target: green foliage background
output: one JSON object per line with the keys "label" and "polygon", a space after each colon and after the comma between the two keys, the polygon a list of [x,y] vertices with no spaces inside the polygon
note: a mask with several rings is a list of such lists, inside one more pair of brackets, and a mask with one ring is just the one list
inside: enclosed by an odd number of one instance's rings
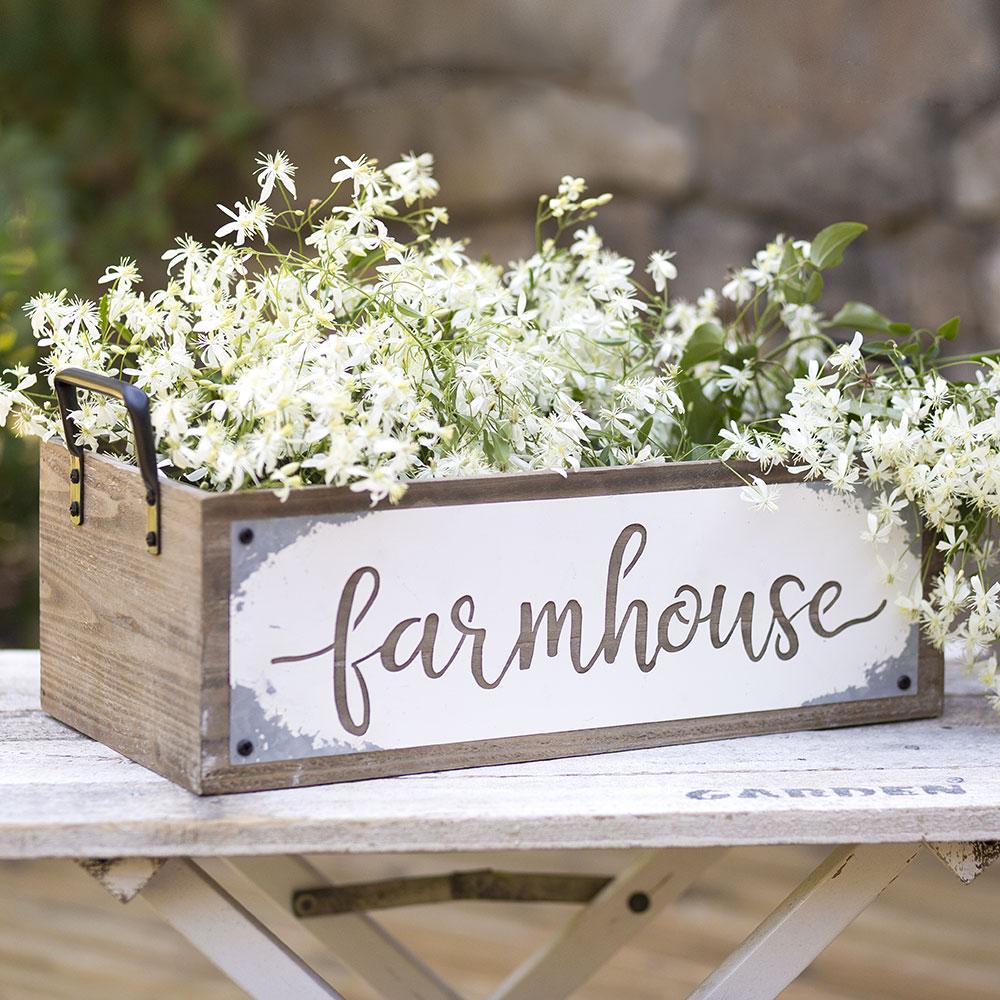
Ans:
{"label": "green foliage background", "polygon": [[[175,233],[211,236],[212,220],[204,217],[204,207],[229,196],[252,157],[253,116],[225,50],[222,21],[216,0],[63,0],[0,0],[0,368],[33,361],[33,342],[21,306],[35,291],[65,289],[91,295],[104,268],[125,255],[138,258],[150,280],[157,276],[160,254]],[[0,431],[0,648],[37,644],[37,462],[35,445]]]}

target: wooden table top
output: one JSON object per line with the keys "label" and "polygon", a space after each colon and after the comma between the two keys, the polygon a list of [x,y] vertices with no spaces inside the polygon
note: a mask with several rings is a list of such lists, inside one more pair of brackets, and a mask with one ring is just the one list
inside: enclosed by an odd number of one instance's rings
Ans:
{"label": "wooden table top", "polygon": [[488,767],[326,786],[199,798],[43,714],[38,702],[38,653],[0,651],[0,858],[219,855],[286,853],[436,851],[918,841],[1000,839],[1000,719],[974,683],[950,675],[944,715],[938,719],[835,730],[756,737],[525,764]]}

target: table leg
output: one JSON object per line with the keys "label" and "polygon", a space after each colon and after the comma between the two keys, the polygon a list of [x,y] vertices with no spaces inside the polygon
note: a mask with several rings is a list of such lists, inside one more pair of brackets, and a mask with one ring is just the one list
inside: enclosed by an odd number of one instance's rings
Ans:
{"label": "table leg", "polygon": [[218,879],[223,881],[226,869],[236,876],[237,882],[225,879],[231,891],[242,898],[238,888],[238,880],[243,879],[267,899],[266,911],[244,898],[245,903],[287,940],[291,940],[291,934],[310,934],[324,945],[338,959],[373,986],[387,1000],[461,1000],[460,996],[375,920],[363,913],[342,914],[303,921],[292,915],[290,906],[293,893],[297,890],[328,884],[328,879],[306,860],[297,856],[259,857],[203,860],[199,863]]}
{"label": "table leg", "polygon": [[537,953],[511,975],[489,1000],[562,1000],[583,984],[629,940],[652,921],[669,903],[679,897],[704,870],[724,853],[725,849],[660,849],[644,851],[636,862],[611,881],[588,905],[572,918],[554,942]]}
{"label": "table leg", "polygon": [[175,858],[166,862],[141,890],[140,895],[169,923],[255,1000],[273,1000],[284,997],[300,1000],[343,1000],[340,994],[318,976],[260,922],[189,859]]}
{"label": "table leg", "polygon": [[[84,862],[84,867],[123,902],[139,893],[171,924],[252,997],[337,998],[341,996],[294,952],[309,955],[308,935],[325,945],[329,952],[372,984],[388,1000],[460,1000],[460,996],[366,913],[351,912],[300,919],[292,910],[294,892],[330,884],[327,878],[305,859],[293,855],[264,858],[173,860],[134,859]],[[916,844],[878,844],[836,848],[691,995],[692,1000],[772,1000],[903,871],[921,847]],[[558,1000],[569,996],[725,851],[721,849],[650,849],[600,890],[555,939],[518,969],[492,994],[491,1000]],[[1000,844],[930,844],[931,848],[966,882],[1000,854]],[[321,955],[309,959],[328,973]]]}
{"label": "table leg", "polygon": [[901,872],[921,848],[919,844],[873,844],[841,847],[834,850],[822,864],[809,875],[691,995],[689,1000],[772,1000],[796,978]]}

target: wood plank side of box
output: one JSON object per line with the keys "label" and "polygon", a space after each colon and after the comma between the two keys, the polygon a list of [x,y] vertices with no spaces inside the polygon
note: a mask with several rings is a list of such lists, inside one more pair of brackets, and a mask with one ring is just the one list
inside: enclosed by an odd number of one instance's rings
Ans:
{"label": "wood plank side of box", "polygon": [[[319,486],[293,491],[284,503],[267,490],[215,495],[163,480],[162,554],[153,558],[144,551],[142,491],[136,470],[106,459],[87,456],[87,522],[75,529],[66,514],[67,452],[55,443],[42,448],[42,706],[53,715],[198,793],[238,792],[664,745],[735,736],[925,717],[941,712],[943,658],[913,631],[899,650],[888,609],[835,632],[876,590],[859,588],[851,573],[874,565],[870,551],[851,548],[858,534],[842,507],[819,500],[782,471],[769,477],[789,487],[789,513],[752,512],[737,499],[739,479],[717,462],[415,483],[397,506],[371,508],[366,494]],[[798,523],[795,510],[821,501],[809,523]],[[740,599],[761,579],[756,611]],[[815,561],[832,560],[829,580]],[[850,522],[853,539],[835,535]]]}
{"label": "wood plank side of box", "polygon": [[40,448],[40,506],[39,513],[41,706],[54,717],[195,792],[202,790],[200,722],[204,627],[202,587],[202,491],[166,480],[161,480],[161,514],[164,537],[169,540],[158,557],[147,554],[145,492],[137,469],[105,457],[86,456],[84,523],[76,528],[69,519],[69,456],[62,443],[48,442]]}

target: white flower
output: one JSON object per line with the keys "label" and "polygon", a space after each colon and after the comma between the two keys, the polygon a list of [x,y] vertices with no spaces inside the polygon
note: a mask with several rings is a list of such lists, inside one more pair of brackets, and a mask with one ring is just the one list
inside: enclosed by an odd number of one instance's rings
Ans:
{"label": "white flower", "polygon": [[376,186],[378,172],[376,168],[377,162],[364,155],[352,160],[344,154],[335,158],[335,163],[343,163],[344,167],[340,170],[333,173],[330,181],[337,186],[347,179],[353,181],[353,194],[356,198],[362,190]]}
{"label": "white flower", "polygon": [[570,252],[580,257],[594,257],[603,247],[603,241],[592,225],[584,229],[577,230],[574,234],[574,241],[570,247]]}
{"label": "white flower", "polygon": [[395,187],[397,195],[402,197],[405,204],[410,205],[416,201],[435,197],[439,190],[439,184],[432,176],[434,160],[432,154],[426,152],[419,155],[411,153],[402,157],[400,161],[385,168],[386,175]]}
{"label": "white flower", "polygon": [[276,182],[295,198],[296,190],[294,181],[295,167],[284,152],[280,150],[273,154],[259,154],[255,162],[261,168],[256,175],[257,181],[261,188],[260,202],[266,202],[272,193]]}
{"label": "white flower", "polygon": [[854,485],[860,477],[860,470],[854,462],[853,457],[849,452],[841,452],[836,456],[833,467],[826,471],[826,479],[834,490],[838,492],[849,492],[853,493],[855,489]]}
{"label": "white flower", "polygon": [[749,275],[748,270],[744,269],[733,274],[729,280],[722,286],[722,296],[733,302],[738,306],[742,306],[750,300],[754,292],[754,284]]}
{"label": "white flower", "polygon": [[719,433],[720,437],[730,442],[730,447],[721,454],[721,461],[728,461],[731,457],[746,458],[748,452],[754,445],[754,440],[749,428],[739,427],[734,420],[728,429],[722,429]]}
{"label": "white flower", "polygon": [[952,553],[967,541],[968,535],[968,531],[965,526],[961,526],[956,534],[955,524],[945,524],[941,530],[943,537],[935,546],[936,550],[947,553]]}
{"label": "white flower", "polygon": [[652,277],[656,291],[660,293],[664,292],[668,282],[676,279],[678,273],[676,266],[671,262],[676,253],[672,251],[655,251],[649,255],[649,262],[646,270]]}
{"label": "white flower", "polygon": [[721,377],[716,377],[715,381],[720,390],[744,392],[753,384],[754,370],[753,363],[747,359],[739,370],[729,365],[719,364],[719,371],[726,373]]}
{"label": "white flower", "polygon": [[832,367],[852,371],[860,367],[862,358],[861,349],[863,342],[863,335],[859,332],[855,332],[853,339],[849,344],[843,344],[834,351],[829,358],[829,362]]}
{"label": "white flower", "polygon": [[119,291],[125,292],[131,289],[132,285],[142,281],[135,260],[123,256],[118,264],[107,268],[103,276],[98,279],[98,284],[115,283]]}
{"label": "white flower", "polygon": [[176,246],[166,251],[161,255],[161,259],[168,262],[167,267],[168,273],[179,265],[184,265],[185,278],[189,280],[194,269],[203,264],[205,257],[205,248],[197,241],[189,237],[175,239]]}
{"label": "white flower", "polygon": [[867,515],[867,527],[861,534],[862,540],[868,541],[874,544],[880,544],[885,543],[889,540],[893,526],[890,522],[881,520],[877,514],[870,511]]}
{"label": "white flower", "polygon": [[916,623],[919,620],[921,608],[923,603],[920,589],[918,585],[910,594],[900,594],[895,601],[895,605],[903,615],[907,621]]}
{"label": "white flower", "polygon": [[273,214],[268,207],[260,201],[248,201],[244,203],[237,203],[232,210],[221,204],[216,206],[233,220],[219,228],[215,233],[218,238],[231,233],[235,234],[234,242],[241,247],[248,237],[257,234],[266,242],[268,238],[267,225],[273,220]]}
{"label": "white flower", "polygon": [[900,568],[902,561],[901,555],[897,555],[896,558],[889,562],[883,559],[881,555],[876,555],[876,561],[882,573],[882,582],[887,587],[894,587],[897,581]]}
{"label": "white flower", "polygon": [[[50,384],[53,371],[71,365],[128,378],[149,395],[162,472],[212,491],[260,487],[286,497],[293,488],[324,483],[366,494],[372,502],[396,501],[413,479],[443,476],[657,462],[703,455],[699,417],[726,421],[713,450],[769,469],[777,464],[857,497],[867,506],[863,536],[872,542],[873,578],[908,592],[896,604],[935,643],[954,642],[971,664],[990,656],[1000,640],[1000,586],[996,532],[1000,499],[1000,359],[985,358],[970,381],[946,381],[933,354],[893,355],[863,375],[862,335],[831,352],[819,306],[786,302],[782,271],[809,254],[808,244],[779,237],[729,277],[720,293],[708,288],[694,301],[663,301],[676,273],[672,252],[654,252],[644,267],[661,298],[651,303],[634,278],[635,262],[606,248],[591,220],[610,196],[588,197],[583,179],[567,175],[537,206],[537,250],[503,267],[472,256],[465,240],[437,236],[449,213],[430,201],[438,192],[431,155],[409,153],[383,169],[367,157],[336,157],[332,191],[309,210],[274,213],[265,204],[277,188],[295,198],[295,168],[281,150],[255,161],[261,199],[221,208],[227,218],[210,246],[185,236],[163,254],[166,275],[154,292],[143,295],[135,262],[125,258],[99,278],[100,302],[59,292],[34,296],[24,309],[43,356],[37,373],[20,364],[0,373],[0,420],[17,432],[49,437],[62,431]],[[77,426],[83,443],[127,458],[131,436],[127,414],[117,401],[82,398]],[[923,591],[905,542],[918,515],[945,564]],[[699,326],[710,322],[722,329],[722,353],[676,370]],[[777,510],[779,489],[754,475],[739,495],[757,510]],[[995,663],[983,673],[1000,700]],[[274,228],[291,231],[264,247]]]}
{"label": "white flower", "polygon": [[586,189],[586,182],[583,178],[566,175],[561,178],[558,188],[558,194],[573,200],[578,200]]}
{"label": "white flower", "polygon": [[782,307],[781,317],[793,339],[798,339],[814,337],[819,334],[821,315],[811,304],[787,304]]}
{"label": "white flower", "polygon": [[740,492],[740,498],[751,506],[754,510],[759,511],[767,510],[773,512],[778,512],[779,488],[765,482],[759,477],[751,476],[752,483],[743,487]]}
{"label": "white flower", "polygon": [[807,376],[795,380],[794,389],[795,393],[800,396],[815,392],[820,389],[833,384],[837,379],[837,375],[820,376],[820,365],[815,359],[808,362]]}

